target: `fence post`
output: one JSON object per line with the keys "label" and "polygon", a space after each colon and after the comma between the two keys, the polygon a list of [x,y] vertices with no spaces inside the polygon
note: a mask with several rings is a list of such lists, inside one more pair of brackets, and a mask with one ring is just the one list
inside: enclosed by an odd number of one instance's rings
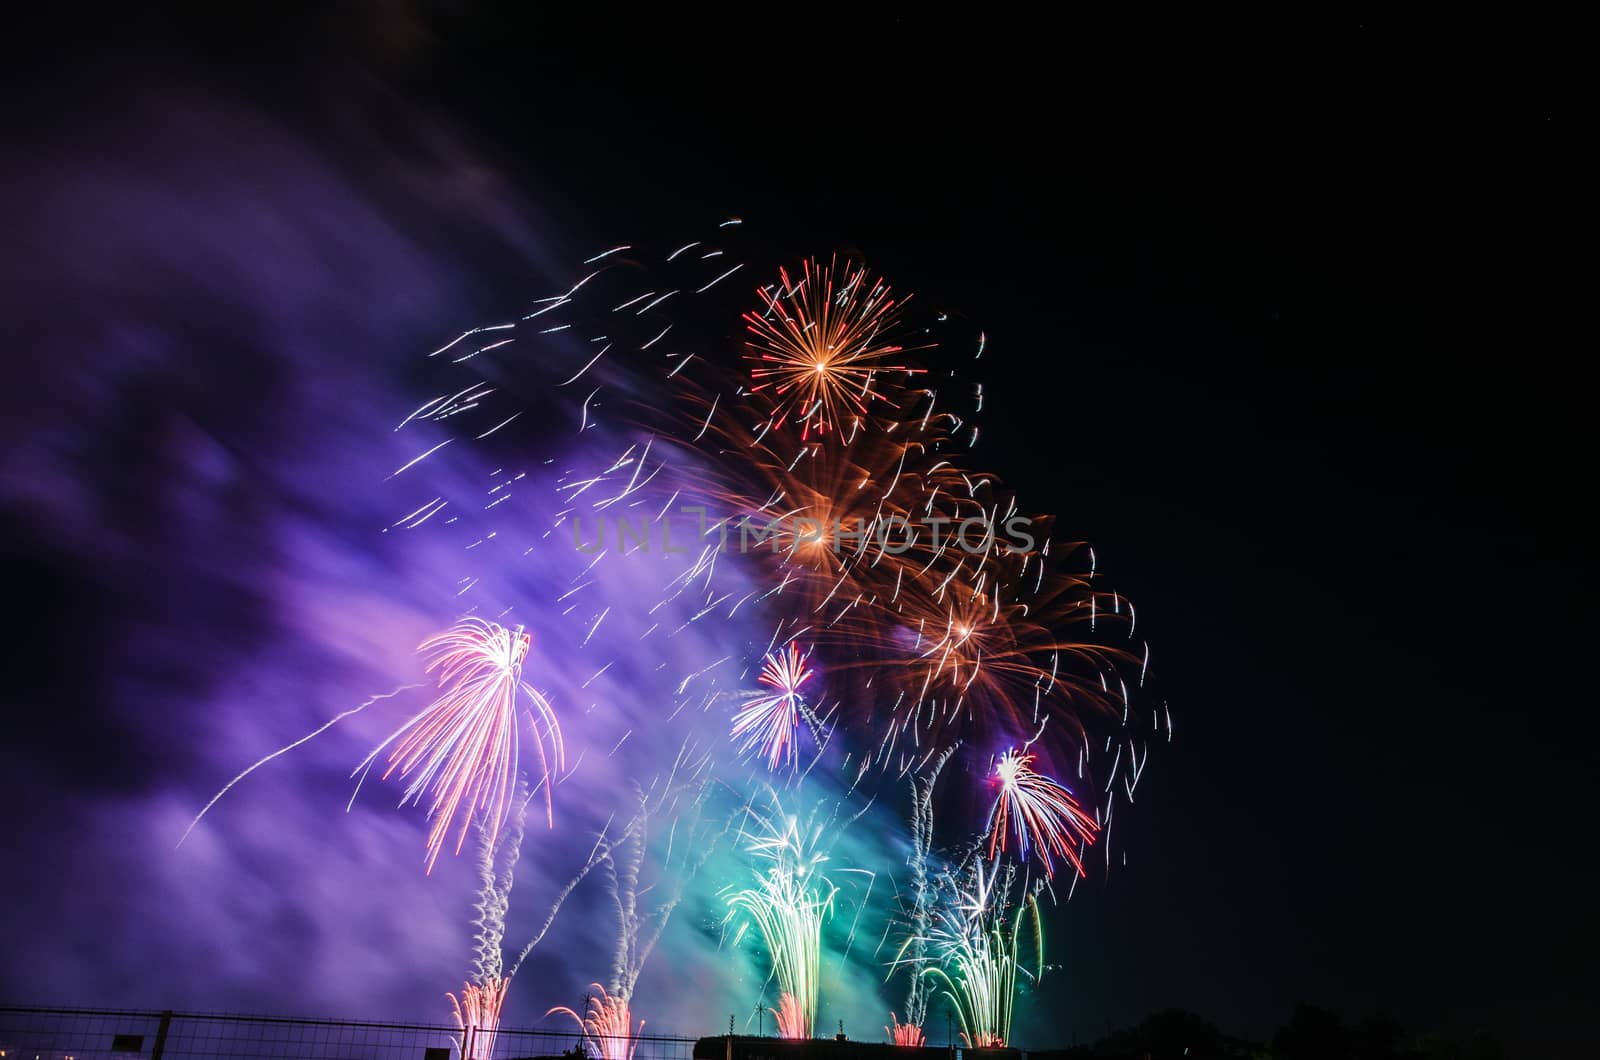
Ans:
{"label": "fence post", "polygon": [[151,1060],[162,1060],[165,1045],[173,1015],[172,1010],[164,1010],[161,1014],[155,1041],[152,1049]]}

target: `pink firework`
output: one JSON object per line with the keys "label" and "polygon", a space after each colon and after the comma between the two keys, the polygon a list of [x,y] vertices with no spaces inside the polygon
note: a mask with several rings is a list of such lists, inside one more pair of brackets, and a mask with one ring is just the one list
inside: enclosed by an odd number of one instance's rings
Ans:
{"label": "pink firework", "polygon": [[577,1021],[583,1030],[585,1041],[591,1056],[598,1060],[632,1060],[637,1044],[637,1038],[645,1026],[642,1019],[635,1029],[632,1023],[629,1001],[626,997],[611,994],[598,982],[591,985],[596,995],[588,998],[586,1014],[581,1017],[572,1009],[565,1007],[552,1008],[546,1015],[567,1014]]}
{"label": "pink firework", "polygon": [[1031,848],[1038,847],[1048,876],[1054,874],[1052,855],[1064,856],[1082,876],[1084,871],[1078,847],[1093,844],[1099,829],[1098,823],[1083,811],[1070,791],[1051,778],[1032,769],[1031,764],[1038,756],[1013,749],[1007,751],[996,764],[994,777],[1001,786],[989,822],[989,855],[991,860],[1006,849],[1008,827],[1015,833],[1021,858],[1026,859]]}
{"label": "pink firework", "polygon": [[774,1011],[779,1037],[791,1040],[804,1040],[810,1038],[810,1028],[803,1008],[795,997],[787,993],[781,993],[779,1007]]}
{"label": "pink firework", "polygon": [[430,655],[427,672],[439,671],[440,697],[383,742],[357,770],[365,769],[392,743],[383,777],[396,773],[410,779],[404,800],[420,801],[425,791],[430,797],[427,868],[430,872],[456,821],[460,821],[454,849],[459,853],[476,813],[482,813],[490,845],[497,838],[509,806],[518,766],[517,700],[520,692],[530,703],[529,717],[542,774],[548,821],[553,825],[551,794],[552,769],[560,769],[564,755],[560,726],[547,698],[520,679],[532,638],[519,627],[513,630],[475,618],[465,618],[445,632],[424,640],[418,651]]}
{"label": "pink firework", "polygon": [[886,1033],[890,1035],[892,1043],[897,1046],[912,1047],[920,1048],[926,1045],[926,1038],[922,1027],[913,1023],[901,1023],[896,1013],[891,1012],[891,1026],[885,1027]]}
{"label": "pink firework", "polygon": [[457,1025],[462,1031],[462,1055],[465,1060],[488,1060],[492,1055],[510,978],[491,977],[481,985],[469,983],[465,986],[459,999],[453,994],[445,995],[450,999]]}
{"label": "pink firework", "polygon": [[767,655],[758,681],[774,691],[770,693],[753,693],[734,716],[731,734],[734,739],[742,737],[741,754],[760,746],[771,770],[775,770],[795,757],[799,725],[804,709],[800,687],[816,673],[808,665],[808,656],[792,641],[786,648]]}

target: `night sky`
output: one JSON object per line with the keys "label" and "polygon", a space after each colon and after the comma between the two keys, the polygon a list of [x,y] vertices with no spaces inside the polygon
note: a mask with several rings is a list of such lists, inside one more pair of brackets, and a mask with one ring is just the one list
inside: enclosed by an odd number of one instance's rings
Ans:
{"label": "night sky", "polygon": [[[421,825],[380,800],[341,816],[353,736],[242,794],[230,826],[244,833],[296,812],[325,834],[170,849],[186,818],[232,770],[404,672],[438,586],[396,583],[410,558],[369,542],[393,499],[378,496],[409,357],[534,296],[594,247],[674,237],[735,213],[790,255],[856,250],[897,285],[959,312],[988,332],[983,452],[1022,493],[1096,548],[1101,569],[1138,605],[1176,726],[1120,836],[1128,861],[1050,914],[1058,1017],[1032,1028],[1032,1042],[1086,1040],[1165,1006],[1192,1009],[1240,1036],[1266,1036],[1303,1000],[1358,1018],[1382,1010],[1415,1031],[1492,1032],[1523,1056],[1578,1055],[1597,947],[1586,821],[1596,793],[1589,634],[1590,324],[1592,197],[1571,63],[1539,35],[1342,22],[1140,29],[862,16],[822,9],[734,16],[713,27],[390,3],[359,16],[77,26],[20,43],[24,102],[1,167],[7,383],[1,402],[0,541],[14,620],[5,640],[7,734],[0,757],[7,859],[0,997],[22,1001],[409,1017],[454,983],[409,968],[462,950],[464,907],[449,871],[426,882],[408,859]],[[711,1032],[726,1017],[682,1006],[652,1021],[664,1031]],[[383,901],[306,890],[383,878]]]}

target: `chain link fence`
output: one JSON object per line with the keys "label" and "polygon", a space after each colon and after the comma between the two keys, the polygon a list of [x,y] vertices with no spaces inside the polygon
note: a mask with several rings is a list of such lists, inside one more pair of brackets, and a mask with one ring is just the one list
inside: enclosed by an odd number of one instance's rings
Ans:
{"label": "chain link fence", "polygon": [[[159,1011],[0,1006],[0,1058],[11,1060],[249,1060],[525,1060],[552,1058],[578,1060],[587,1056],[578,1033],[500,1027],[487,1049],[483,1038],[471,1039],[455,1026]],[[664,1036],[641,1036],[625,1039],[629,1050],[612,1055],[631,1055],[634,1060],[693,1060],[695,1039]]]}

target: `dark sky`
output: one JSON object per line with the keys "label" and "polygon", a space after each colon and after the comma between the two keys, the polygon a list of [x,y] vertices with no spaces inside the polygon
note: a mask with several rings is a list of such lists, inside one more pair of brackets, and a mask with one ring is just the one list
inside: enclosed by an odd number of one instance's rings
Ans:
{"label": "dark sky", "polygon": [[[1592,131],[1557,27],[1450,29],[1365,23],[1120,27],[961,15],[858,16],[846,8],[749,9],[707,25],[391,6],[363,18],[270,18],[246,25],[149,23],[115,49],[94,30],[61,55],[35,51],[24,137],[69,138],[127,83],[180,87],[263,111],[315,141],[351,99],[393,98],[396,120],[421,112],[467,140],[497,182],[532,201],[562,236],[599,244],[729,211],[757,221],[775,244],[823,251],[854,247],[902,286],[960,307],[1005,355],[988,379],[987,452],[1003,455],[1009,480],[1096,545],[1101,565],[1140,607],[1179,737],[1141,793],[1125,871],[1079,895],[1057,938],[1079,1039],[1168,1005],[1192,1009],[1241,1034],[1265,1035],[1302,999],[1357,1017],[1382,1009],[1416,1030],[1492,1031],[1530,1055],[1575,1055],[1597,947],[1586,824],[1595,796],[1588,533],[1592,255]],[[325,145],[359,169],[360,143]]]}

